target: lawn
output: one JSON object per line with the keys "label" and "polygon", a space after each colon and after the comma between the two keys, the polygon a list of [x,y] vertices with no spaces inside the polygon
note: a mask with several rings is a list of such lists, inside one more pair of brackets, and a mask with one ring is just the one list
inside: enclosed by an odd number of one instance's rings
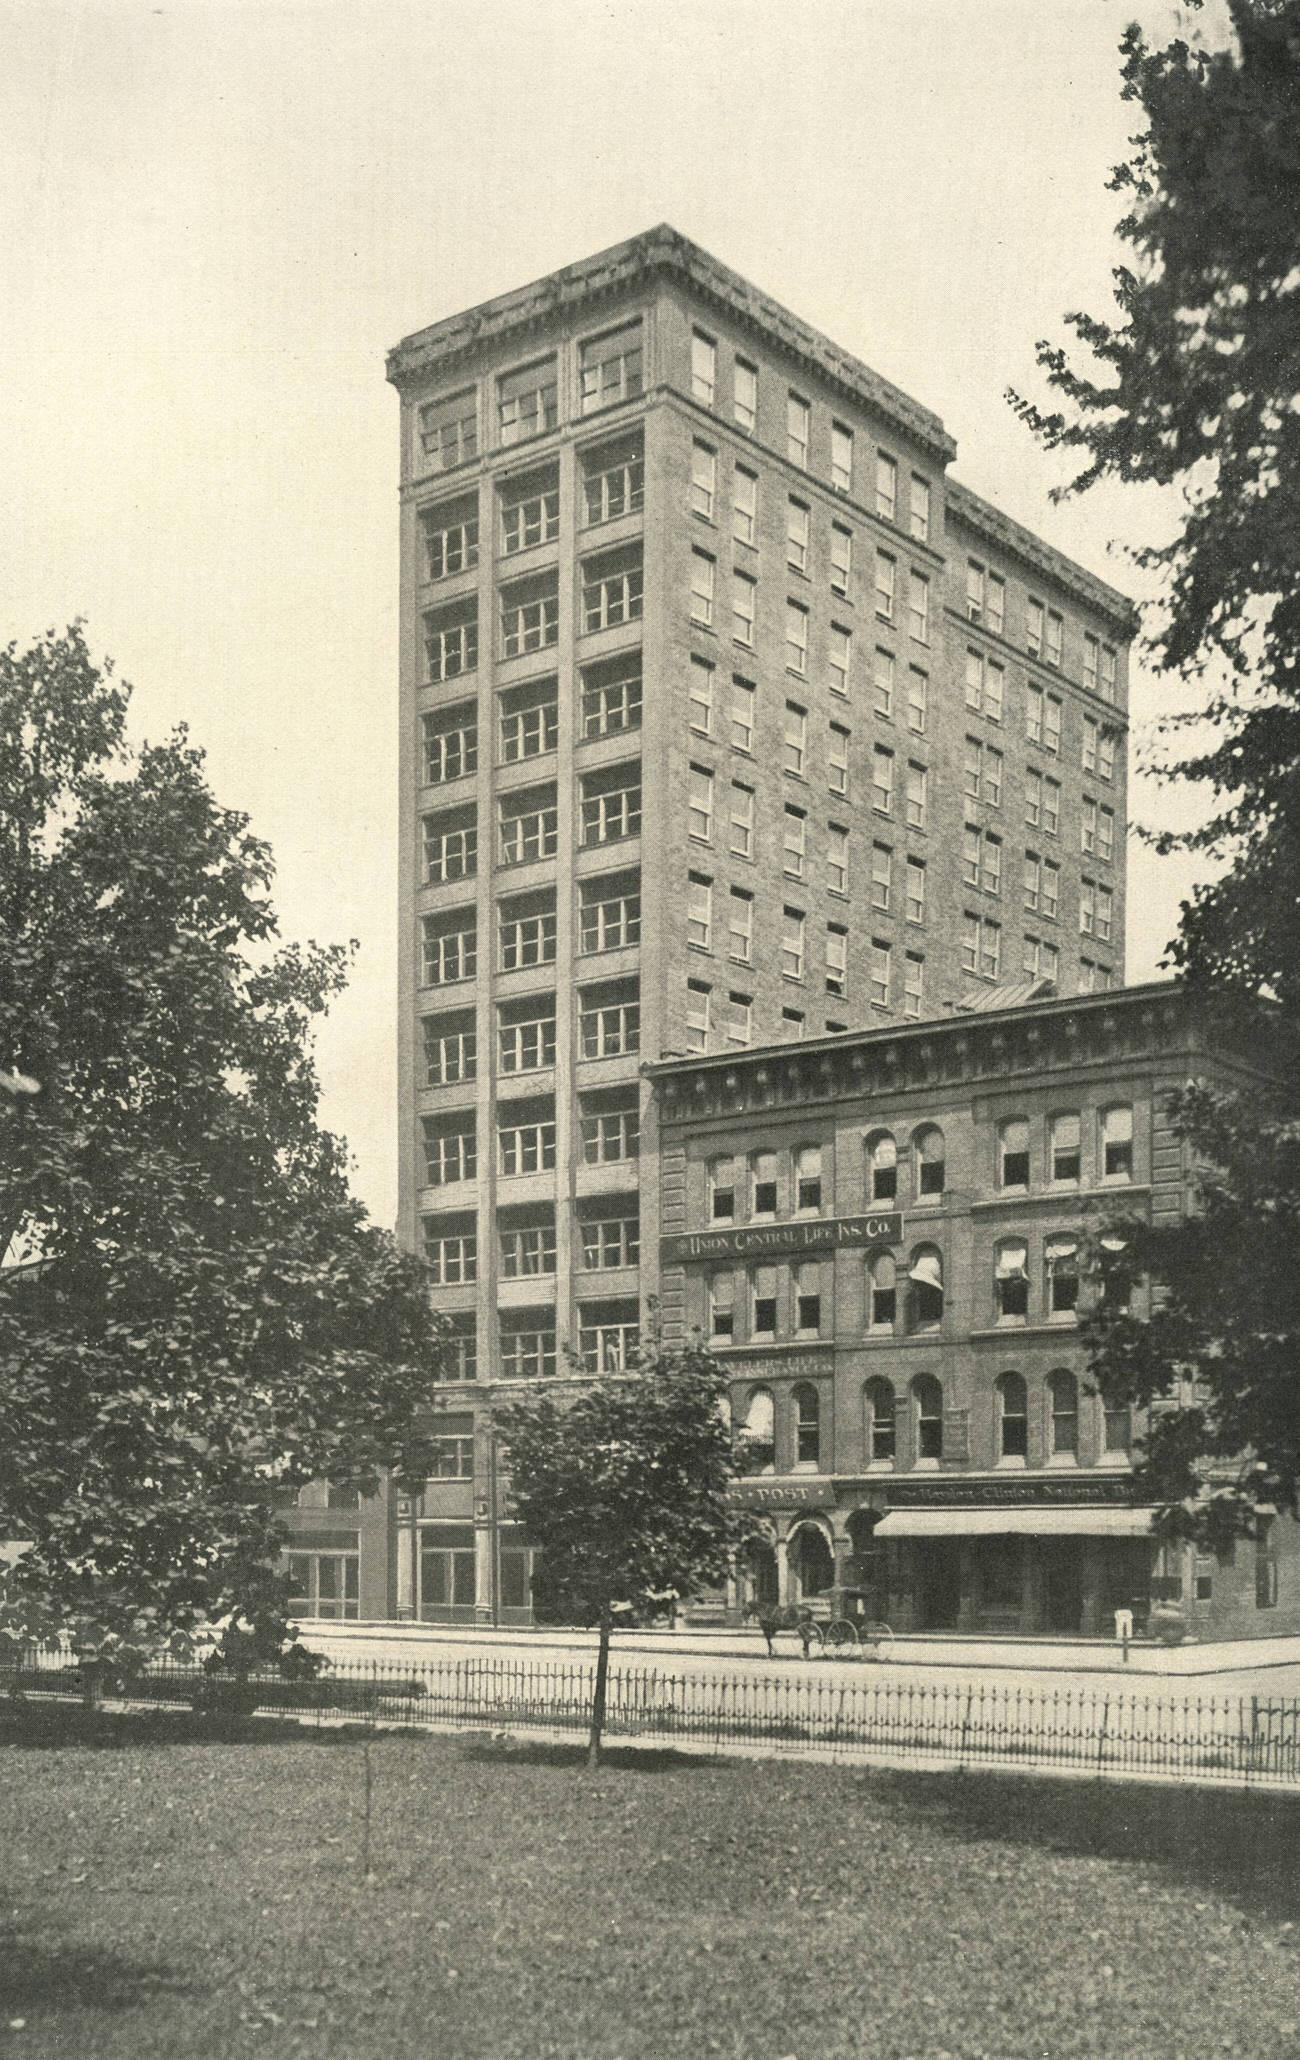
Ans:
{"label": "lawn", "polygon": [[1198,2060],[1224,2053],[1290,2060],[1300,2051],[1300,1803],[1296,1799],[993,1776],[923,1775],[626,1752],[591,1777],[572,1750],[378,1734],[368,1746],[373,1779],[371,1880],[363,1872],[365,1745],[354,1733],[292,1734],[265,1720],[237,1740],[201,1737],[184,1719],[103,1719],[91,1738],[64,1712],[42,1728],[0,1727],[0,2050],[32,2060],[219,2060],[231,2054],[339,2056],[347,2060],[827,2060],[1055,2060],[1082,2053],[1118,2060]]}

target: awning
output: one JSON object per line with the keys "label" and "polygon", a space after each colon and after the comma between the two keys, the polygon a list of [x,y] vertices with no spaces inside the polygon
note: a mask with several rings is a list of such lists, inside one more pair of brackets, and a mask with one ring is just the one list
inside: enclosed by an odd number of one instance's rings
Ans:
{"label": "awning", "polygon": [[1003,1535],[1129,1537],[1149,1537],[1154,1512],[1150,1509],[1116,1508],[1070,1508],[1010,1507],[990,1508],[894,1510],[887,1513],[875,1526],[872,1538],[891,1537],[978,1536]]}
{"label": "awning", "polygon": [[914,1281],[942,1292],[942,1264],[938,1254],[922,1253],[915,1258],[910,1270],[910,1278]]}

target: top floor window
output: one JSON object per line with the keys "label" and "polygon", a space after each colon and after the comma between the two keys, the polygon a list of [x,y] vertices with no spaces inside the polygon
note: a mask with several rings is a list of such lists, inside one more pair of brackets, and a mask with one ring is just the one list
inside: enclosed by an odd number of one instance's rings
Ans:
{"label": "top floor window", "polygon": [[716,385],[716,345],[712,339],[698,329],[692,334],[691,369],[691,387],[692,397],[710,407],[714,404]]}
{"label": "top floor window", "polygon": [[472,387],[455,394],[423,405],[418,409],[417,428],[421,452],[429,470],[436,472],[449,471],[474,459],[478,455],[476,394]]}
{"label": "top floor window", "polygon": [[793,392],[789,392],[787,400],[787,455],[794,464],[806,470],[808,466],[810,441],[811,408],[809,403]]}
{"label": "top floor window", "polygon": [[756,428],[758,399],[758,373],[756,368],[746,360],[736,357],[734,367],[733,406],[734,418],[738,426],[751,433]]}
{"label": "top floor window", "polygon": [[580,354],[581,409],[584,416],[638,396],[643,392],[643,348],[641,319],[582,342]]}
{"label": "top floor window", "polygon": [[931,519],[931,490],[929,482],[922,476],[913,473],[911,481],[910,519],[909,526],[911,538],[925,543],[929,540]]}
{"label": "top floor window", "polygon": [[552,356],[502,375],[497,382],[499,439],[503,446],[513,445],[553,429],[557,420],[557,390],[556,359]]}
{"label": "top floor window", "polygon": [[1045,608],[1042,602],[1031,597],[1027,602],[1026,625],[1026,644],[1030,655],[1042,657],[1045,646]]}
{"label": "top floor window", "polygon": [[851,492],[853,481],[853,434],[851,430],[836,421],[832,424],[831,441],[831,481],[835,488],[846,493]]}
{"label": "top floor window", "polygon": [[1045,655],[1048,663],[1058,668],[1063,664],[1063,637],[1064,625],[1062,616],[1054,610],[1048,610],[1046,620]]}
{"label": "top floor window", "polygon": [[891,522],[895,521],[897,500],[897,463],[893,457],[879,450],[876,457],[875,512],[881,518]]}

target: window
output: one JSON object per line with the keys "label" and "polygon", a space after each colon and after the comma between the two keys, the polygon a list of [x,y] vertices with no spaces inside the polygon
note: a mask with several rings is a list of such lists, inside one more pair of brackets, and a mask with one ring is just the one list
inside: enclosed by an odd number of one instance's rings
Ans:
{"label": "window", "polygon": [[1022,876],[1023,884],[1023,905],[1026,911],[1033,912],[1039,910],[1041,898],[1042,864],[1039,855],[1031,851],[1025,851]]}
{"label": "window", "polygon": [[1016,1117],[1004,1120],[999,1127],[999,1185],[1004,1189],[1024,1189],[1028,1187],[1030,1167],[1029,1128],[1027,1119]]}
{"label": "window", "polygon": [[983,709],[983,683],[984,661],[981,652],[968,647],[965,655],[964,676],[964,693],[965,705],[971,712],[978,713]]}
{"label": "window", "polygon": [[1026,771],[1025,806],[1025,822],[1030,827],[1039,827],[1042,819],[1042,796],[1043,786],[1042,775],[1035,770],[1030,769]]}
{"label": "window", "polygon": [[638,396],[643,392],[643,345],[640,318],[602,335],[583,340],[580,351],[580,379],[581,411],[585,416]]}
{"label": "window", "polygon": [[904,994],[903,1011],[905,1018],[920,1019],[923,1013],[924,975],[924,958],[920,953],[908,952],[904,958]]}
{"label": "window", "polygon": [[516,582],[500,591],[500,613],[502,656],[507,659],[554,646],[558,637],[558,592],[557,575],[552,572]]}
{"label": "window", "polygon": [[476,1078],[476,1037],[475,1014],[472,1008],[438,1015],[427,1016],[422,1019],[422,1033],[425,1068],[425,1086],[434,1087],[472,1081]]}
{"label": "window", "polygon": [[[893,1466],[896,1448],[895,1413],[895,1396],[891,1383],[878,1377],[867,1382],[864,1387],[864,1446],[866,1461],[869,1466]],[[889,1260],[890,1273],[892,1278],[893,1262]]]}
{"label": "window", "polygon": [[909,530],[913,539],[923,542],[928,541],[930,533],[931,490],[928,480],[914,472],[911,476]]}
{"label": "window", "polygon": [[690,979],[687,983],[686,1012],[686,1049],[691,1052],[701,1052],[707,1050],[709,1034],[711,990],[706,984]]}
{"label": "window", "polygon": [[783,911],[780,958],[782,977],[793,980],[802,980],[804,976],[805,936],[805,918],[802,912],[786,906]]}
{"label": "window", "polygon": [[887,940],[871,939],[869,960],[869,995],[872,1006],[888,1008],[890,1000],[891,964],[891,945]]}
{"label": "window", "polygon": [[930,589],[928,577],[912,569],[909,575],[909,633],[914,640],[924,643],[929,642],[929,603]]}
{"label": "window", "polygon": [[751,961],[753,922],[753,898],[747,892],[733,887],[729,894],[728,956],[735,962],[748,965]]}
{"label": "window", "polygon": [[980,846],[981,834],[978,826],[967,824],[963,828],[962,859],[963,884],[978,887],[980,874]]}
{"label": "window", "polygon": [[881,647],[877,647],[874,654],[873,667],[873,710],[876,715],[886,719],[892,716],[894,684],[894,658],[892,653]]}
{"label": "window", "polygon": [[735,1276],[728,1271],[709,1274],[706,1285],[708,1320],[708,1332],[711,1339],[729,1343],[735,1335]]}
{"label": "window", "polygon": [[515,998],[499,1005],[499,1072],[504,1075],[537,1070],[554,1065],[556,1053],[556,1029],[555,996],[547,994]]}
{"label": "window", "polygon": [[907,719],[909,728],[920,735],[925,733],[927,721],[929,676],[919,668],[910,667],[908,677],[908,696]]}
{"label": "window", "polygon": [[1105,862],[1112,862],[1114,855],[1115,831],[1115,814],[1113,809],[1103,804],[1099,808],[1097,828],[1097,856]]}
{"label": "window", "polygon": [[714,613],[715,561],[705,553],[695,550],[692,554],[690,616],[692,621],[704,626],[712,626]]}
{"label": "window", "polygon": [[830,584],[832,593],[841,598],[849,598],[852,574],[852,554],[853,540],[851,532],[841,524],[833,524],[831,529],[830,550]]}
{"label": "window", "polygon": [[981,885],[984,892],[996,896],[1001,893],[1001,839],[987,832],[983,840],[982,856]]}
{"label": "window", "polygon": [[475,390],[471,387],[455,394],[420,406],[417,416],[417,430],[422,454],[428,462],[428,469],[435,472],[449,471],[477,457],[477,419]]}
{"label": "window", "polygon": [[873,748],[871,801],[874,809],[888,815],[893,813],[894,755],[888,748],[878,745]]}
{"label": "window", "polygon": [[556,955],[556,915],[554,890],[548,889],[534,894],[503,899],[498,906],[498,939],[500,968],[504,972],[553,963]]}
{"label": "window", "polygon": [[1054,1183],[1078,1184],[1081,1176],[1081,1120],[1078,1111],[1057,1114],[1050,1121],[1050,1177]]}
{"label": "window", "polygon": [[735,1159],[729,1156],[710,1159],[707,1169],[707,1181],[710,1220],[715,1222],[735,1220]]}
{"label": "window", "polygon": [[756,426],[758,399],[758,370],[747,361],[737,356],[734,366],[733,405],[734,420],[743,429],[751,433]]}
{"label": "window", "polygon": [[836,490],[851,493],[853,481],[853,433],[848,427],[833,421],[831,432],[831,481]]}
{"label": "window", "polygon": [[424,1252],[431,1283],[438,1286],[472,1285],[477,1279],[476,1218],[471,1214],[426,1217],[423,1221]]}
{"label": "window", "polygon": [[644,504],[644,463],[642,438],[636,435],[582,454],[582,463],[585,521],[589,528],[641,512]]}
{"label": "window", "polygon": [[829,731],[827,780],[830,791],[841,798],[848,794],[850,733],[848,729],[839,724],[831,723]]}
{"label": "window", "polygon": [[688,877],[687,902],[687,941],[690,946],[705,951],[711,949],[713,883],[707,877],[691,872]]}
{"label": "window", "polygon": [[423,536],[426,580],[434,582],[474,568],[478,564],[479,544],[477,495],[469,495],[462,499],[421,510],[419,516]]}
{"label": "window", "polygon": [[1031,597],[1027,602],[1026,621],[1026,638],[1029,654],[1035,656],[1042,656],[1045,642],[1045,611],[1043,602]]}
{"label": "window", "polygon": [[1104,700],[1113,704],[1117,697],[1117,654],[1114,648],[1104,644],[1101,653],[1101,674],[1100,687],[1101,695]]}
{"label": "window", "polygon": [[439,884],[474,876],[477,869],[477,809],[473,803],[461,808],[425,816],[423,820],[423,842],[426,884]]}
{"label": "window", "polygon": [[555,1276],[556,1271],[556,1234],[553,1215],[549,1213],[537,1220],[521,1219],[511,1211],[499,1223],[500,1272],[503,1278],[512,1279]]}
{"label": "window", "polygon": [[730,717],[730,740],[732,747],[752,754],[754,747],[756,688],[750,683],[733,675],[731,686]]}
{"label": "window", "polygon": [[1132,1442],[1131,1412],[1128,1406],[1104,1401],[1102,1414],[1103,1452],[1106,1456],[1128,1455]]}
{"label": "window", "polygon": [[555,855],[557,847],[557,807],[555,786],[513,790],[501,798],[500,808],[501,863],[506,864],[522,863]]}
{"label": "window", "polygon": [[783,737],[783,770],[802,778],[805,772],[807,747],[807,712],[797,704],[787,701],[785,705]]}
{"label": "window", "polygon": [[694,513],[710,521],[714,518],[716,491],[716,452],[709,446],[696,440],[692,450],[692,473],[691,506]]}
{"label": "window", "polygon": [[882,519],[893,522],[896,515],[897,491],[897,465],[895,460],[885,452],[879,450],[876,455],[875,480],[875,513]]}
{"label": "window", "polygon": [[729,849],[732,854],[749,859],[753,857],[755,795],[753,789],[740,783],[732,783],[730,790],[729,831]]}
{"label": "window", "polygon": [[754,473],[738,465],[734,470],[733,491],[733,535],[736,541],[753,547],[757,541],[758,480]]}
{"label": "window", "polygon": [[1129,1182],[1133,1175],[1133,1112],[1129,1105],[1117,1105],[1103,1111],[1101,1119],[1102,1173],[1104,1181]]}
{"label": "window", "polygon": [[475,1117],[472,1111],[457,1111],[441,1117],[425,1117],[422,1123],[426,1185],[437,1186],[475,1179],[477,1170]]}
{"label": "window", "polygon": [[557,390],[556,359],[552,356],[503,375],[497,380],[499,441],[504,446],[509,446],[554,429],[557,419]]}
{"label": "window", "polygon": [[996,1245],[994,1261],[995,1304],[998,1323],[1021,1324],[1026,1321],[1028,1313],[1028,1249],[1023,1239],[1003,1239]]}
{"label": "window", "polygon": [[477,1375],[476,1340],[476,1319],[472,1312],[461,1312],[449,1317],[450,1333],[445,1336],[441,1347],[437,1379],[441,1381],[474,1381]]}
{"label": "window", "polygon": [[807,662],[808,611],[794,601],[788,601],[786,608],[786,667],[802,677],[806,674]]}
{"label": "window", "polygon": [[826,943],[826,968],[825,983],[827,992],[838,997],[845,995],[847,984],[847,962],[848,940],[847,930],[841,925],[831,924],[827,926]]}
{"label": "window", "polygon": [[927,1125],[917,1130],[912,1139],[916,1170],[916,1190],[918,1201],[941,1199],[945,1181],[945,1143],[942,1131],[936,1125]]}
{"label": "window", "polygon": [[714,774],[708,769],[691,763],[688,778],[688,829],[691,837],[705,843],[711,843],[713,836],[714,802]]}
{"label": "window", "polygon": [[990,745],[984,745],[982,755],[983,798],[990,807],[1000,807],[1002,795],[1003,755],[1001,751]]}
{"label": "window", "polygon": [[712,408],[715,398],[716,376],[716,343],[702,331],[694,330],[692,337],[691,362],[691,397]]}
{"label": "window", "polygon": [[827,865],[827,886],[830,891],[837,894],[846,894],[848,890],[849,867],[848,852],[848,830],[832,823],[828,828]]}
{"label": "window", "polygon": [[926,768],[910,760],[906,770],[906,819],[908,827],[924,831],[927,821],[927,787],[928,781]]}
{"label": "window", "polygon": [[889,912],[892,900],[892,852],[889,846],[873,841],[871,861],[871,905],[880,912]]}
{"label": "window", "polygon": [[498,1104],[498,1156],[500,1173],[504,1176],[523,1176],[554,1169],[556,1162],[556,1132],[553,1098],[546,1097],[534,1101]]}
{"label": "window", "polygon": [[501,1373],[505,1379],[532,1379],[553,1377],[557,1370],[556,1334],[554,1311],[548,1308],[539,1310],[512,1310],[502,1312],[500,1334]]}
{"label": "window", "polygon": [[759,1473],[772,1473],[774,1469],[774,1400],[770,1390],[760,1388],[753,1391],[748,1400],[746,1418],[742,1439],[747,1455],[750,1469]]}
{"label": "window", "polygon": [[424,778],[426,784],[443,784],[471,775],[476,771],[478,761],[476,704],[470,701],[427,714],[422,719],[424,754]]}
{"label": "window", "polygon": [[[892,1252],[883,1251],[869,1255],[867,1264],[868,1286],[868,1327],[873,1331],[892,1331],[896,1322],[897,1310],[897,1268]],[[892,1400],[891,1396],[890,1427],[892,1432]]]}
{"label": "window", "polygon": [[1025,1460],[1028,1452],[1028,1400],[1026,1383],[1019,1373],[1009,1372],[1000,1376],[997,1383],[998,1454],[1002,1460]]}
{"label": "window", "polygon": [[983,711],[989,722],[1001,724],[1003,717],[1005,676],[1003,667],[990,658],[985,664],[983,684],[984,705]]}
{"label": "window", "polygon": [[1079,1293],[1078,1245],[1074,1237],[1050,1237],[1045,1243],[1045,1258],[1048,1281],[1048,1310],[1051,1317],[1073,1317],[1077,1309]]}
{"label": "window", "polygon": [[1048,663],[1058,668],[1062,666],[1063,652],[1063,617],[1055,611],[1048,610],[1046,620],[1045,656]]}
{"label": "window", "polygon": [[1097,839],[1097,804],[1094,798],[1084,795],[1081,800],[1081,849],[1084,855],[1095,855]]}
{"label": "window", "polygon": [[822,1206],[822,1153],[820,1145],[808,1145],[797,1148],[794,1159],[795,1175],[796,1214],[819,1214]]}
{"label": "window", "polygon": [[820,1462],[820,1405],[817,1391],[810,1383],[799,1383],[792,1391],[792,1401],[795,1417],[795,1463],[797,1468],[816,1468]]}
{"label": "window", "polygon": [[466,908],[424,917],[422,923],[423,967],[423,985],[443,985],[473,979],[476,969],[476,927],[474,910]]}
{"label": "window", "polygon": [[1109,941],[1112,935],[1113,919],[1113,891],[1105,885],[1098,885],[1096,889],[1096,935],[1099,941]]}
{"label": "window", "polygon": [[581,1126],[584,1162],[590,1164],[628,1162],[639,1156],[639,1118],[636,1089],[632,1088],[605,1095],[588,1095],[581,1098]]}
{"label": "window", "polygon": [[426,614],[423,619],[426,678],[429,683],[436,684],[459,676],[475,669],[477,662],[478,637],[477,602],[472,596],[448,608]]}
{"label": "window", "polygon": [[880,1131],[868,1137],[866,1144],[869,1200],[875,1203],[895,1200],[898,1192],[897,1157],[896,1141],[889,1131]]}
{"label": "window", "polygon": [[787,565],[792,569],[806,574],[808,570],[810,545],[810,512],[806,504],[792,498],[787,503]]}
{"label": "window", "polygon": [[965,740],[963,771],[963,791],[969,800],[982,800],[992,807],[1001,807],[1002,790],[1003,754],[993,746],[982,743],[979,739],[967,736]]}
{"label": "window", "polygon": [[547,679],[508,689],[499,696],[500,749],[503,762],[512,763],[555,750],[558,738],[558,683],[553,675]]}
{"label": "window", "polygon": [[1096,923],[1096,887],[1094,882],[1085,878],[1081,881],[1080,896],[1080,934],[1090,936],[1095,933]]}
{"label": "window", "polygon": [[1054,836],[1059,833],[1059,816],[1061,783],[1049,776],[1043,781],[1043,815],[1042,824],[1045,834]]}
{"label": "window", "polygon": [[894,618],[894,606],[896,575],[896,562],[890,555],[878,550],[875,556],[875,578],[874,601],[876,616],[885,621],[892,622]]}
{"label": "window", "polygon": [[811,410],[809,403],[791,391],[787,400],[787,456],[795,465],[807,470],[809,453]]}
{"label": "window", "polygon": [[359,1614],[359,1552],[291,1551],[286,1553],[286,1567],[289,1583],[289,1607],[294,1616],[328,1620],[356,1619]]}
{"label": "window", "polygon": [[849,683],[851,667],[852,639],[850,631],[841,625],[831,624],[829,628],[828,647],[828,664],[830,689],[835,694],[846,697],[849,692]]}
{"label": "window", "polygon": [[766,1149],[760,1149],[751,1154],[750,1163],[751,1193],[751,1217],[775,1217],[778,1207],[778,1189],[777,1182],[778,1162],[776,1152]]}
{"label": "window", "polygon": [[698,657],[692,657],[688,682],[688,716],[690,727],[698,733],[707,736],[712,734],[714,675],[714,667],[710,662]]}
{"label": "window", "polygon": [[1081,760],[1082,770],[1086,773],[1096,774],[1098,769],[1098,724],[1095,719],[1085,716],[1083,722]]}
{"label": "window", "polygon": [[591,1059],[631,1055],[640,1051],[639,984],[635,979],[608,982],[579,990],[581,1057]]}
{"label": "window", "polygon": [[442,1479],[472,1479],[474,1470],[474,1441],[472,1435],[442,1435],[433,1439],[434,1457],[428,1478],[434,1481]]}
{"label": "window", "polygon": [[725,1031],[728,1042],[739,1047],[746,1047],[752,1042],[752,997],[733,991],[728,994],[728,1009],[725,1026]]}
{"label": "window", "polygon": [[639,760],[620,765],[605,767],[582,776],[580,783],[580,844],[587,847],[639,835],[641,827],[641,769]]}
{"label": "window", "polygon": [[1049,1449],[1051,1457],[1075,1459],[1078,1453],[1078,1388],[1076,1378],[1066,1370],[1057,1370],[1049,1374],[1047,1383],[1049,1410]]}
{"label": "window", "polygon": [[804,876],[806,856],[806,812],[786,804],[783,814],[783,870],[787,877],[800,879]]}
{"label": "window", "polygon": [[583,629],[589,634],[641,620],[643,605],[643,571],[640,545],[635,545],[585,561],[582,569],[583,587]]}
{"label": "window", "polygon": [[999,923],[967,911],[963,917],[961,956],[963,970],[977,974],[982,978],[995,981],[999,978],[1001,958],[1001,927]]}
{"label": "window", "polygon": [[582,881],[579,890],[579,921],[580,951],[586,955],[624,948],[639,943],[641,932],[641,889],[639,872],[630,872],[604,875]]}
{"label": "window", "polygon": [[1023,969],[1026,975],[1033,979],[1043,978],[1056,984],[1059,973],[1059,950],[1055,944],[1037,939],[1027,935],[1024,940]]}
{"label": "window", "polygon": [[1056,696],[1049,694],[1044,698],[1043,717],[1043,744],[1046,751],[1053,755],[1059,755],[1061,747],[1062,704]]}
{"label": "window", "polygon": [[1042,745],[1044,736],[1044,703],[1045,699],[1042,689],[1030,683],[1026,689],[1026,741]]}
{"label": "window", "polygon": [[912,1383],[912,1395],[915,1454],[918,1460],[928,1462],[941,1460],[943,1445],[943,1404],[941,1384],[934,1376],[922,1375]]}
{"label": "window", "polygon": [[757,581],[748,575],[737,570],[733,575],[732,631],[734,640],[748,650],[754,647],[757,600]]}
{"label": "window", "polygon": [[625,654],[582,669],[582,703],[583,737],[587,740],[640,727],[642,711],[642,678],[640,653]]}
{"label": "window", "polygon": [[558,471],[552,466],[541,471],[507,480],[500,487],[500,510],[503,553],[510,555],[556,539],[559,533],[559,504]]}

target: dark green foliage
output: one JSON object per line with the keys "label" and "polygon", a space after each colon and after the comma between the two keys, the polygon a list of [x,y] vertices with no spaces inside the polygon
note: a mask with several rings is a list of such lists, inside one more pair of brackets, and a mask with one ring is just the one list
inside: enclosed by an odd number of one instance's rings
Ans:
{"label": "dark green foliage", "polygon": [[1214,1461],[1226,1499],[1210,1516],[1249,1527],[1255,1500],[1293,1502],[1300,1473],[1300,1314],[1295,1261],[1300,1234],[1300,586],[1295,573],[1300,524],[1300,0],[1229,0],[1232,41],[1218,50],[1180,40],[1153,50],[1135,26],[1123,38],[1123,90],[1146,124],[1111,183],[1130,205],[1118,231],[1132,259],[1115,273],[1116,318],[1069,317],[1093,367],[1082,371],[1060,349],[1042,343],[1038,359],[1066,407],[1050,413],[1012,396],[1020,414],[1049,445],[1084,455],[1072,492],[1104,478],[1177,487],[1183,514],[1168,544],[1136,554],[1160,586],[1146,626],[1156,668],[1183,688],[1183,703],[1164,722],[1163,779],[1198,784],[1206,796],[1203,821],[1184,834],[1163,833],[1156,846],[1203,852],[1223,869],[1185,904],[1170,955],[1216,1036],[1234,1042],[1243,1003],[1271,1003],[1268,1040],[1273,1086],[1237,1093],[1196,1086],[1176,1099],[1175,1116],[1208,1173],[1200,1220],[1157,1233],[1139,1226],[1128,1259],[1167,1284],[1167,1300],[1147,1328],[1100,1313],[1091,1328],[1100,1383],[1117,1400],[1182,1396],[1184,1409],[1155,1418],[1145,1476],[1171,1504],[1194,1494],[1198,1457]]}
{"label": "dark green foliage", "polygon": [[201,755],[183,734],[131,756],[122,739],[128,692],[92,664],[79,628],[0,661],[0,1255],[32,1262],[0,1271],[4,1435],[0,1442],[0,1537],[31,1541],[8,1583],[0,1624],[30,1636],[72,1627],[86,1652],[153,1646],[235,1611],[263,1628],[283,1618],[273,1476],[282,1490],[319,1477],[366,1486],[387,1466],[418,1476],[425,1464],[412,1413],[426,1395],[438,1339],[419,1266],[370,1225],[348,1191],[343,1146],[319,1128],[309,1031],[345,978],[346,950],[274,946],[270,851],[208,792]]}

